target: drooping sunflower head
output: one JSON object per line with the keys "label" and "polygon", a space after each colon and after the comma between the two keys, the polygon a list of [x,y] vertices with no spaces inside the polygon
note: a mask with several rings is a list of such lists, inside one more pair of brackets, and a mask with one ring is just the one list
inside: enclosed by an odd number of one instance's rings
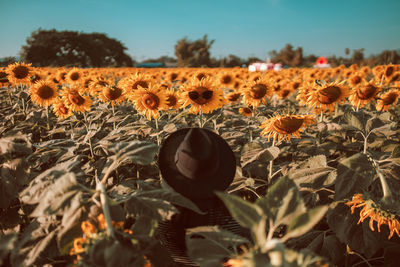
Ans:
{"label": "drooping sunflower head", "polygon": [[167,95],[164,89],[160,85],[156,83],[152,84],[150,82],[148,88],[144,88],[140,87],[132,93],[132,97],[131,98],[137,110],[145,115],[148,120],[151,120],[151,118],[157,119],[160,116],[159,111],[167,108]]}
{"label": "drooping sunflower head", "polygon": [[249,106],[250,105],[256,108],[261,104],[265,104],[267,100],[268,97],[272,95],[274,91],[273,90],[272,86],[269,84],[269,80],[265,77],[261,78],[260,78],[255,81],[247,82],[244,86],[242,90],[243,98],[244,103]]}
{"label": "drooping sunflower head", "polygon": [[261,124],[260,128],[262,128],[261,135],[266,136],[268,140],[272,137],[275,142],[276,138],[278,141],[287,139],[289,142],[292,136],[300,138],[300,132],[304,130],[307,126],[315,123],[314,115],[275,115]]}
{"label": "drooping sunflower head", "polygon": [[48,106],[55,102],[57,100],[58,94],[58,90],[57,85],[53,82],[49,80],[47,81],[42,81],[44,80],[36,82],[34,85],[33,84],[30,88],[30,94],[32,102],[33,102],[41,106]]}
{"label": "drooping sunflower head", "polygon": [[58,99],[57,99],[55,103],[53,103],[53,111],[58,118],[61,119],[65,119],[73,115],[73,114],[72,110],[67,107],[64,103],[64,102]]}
{"label": "drooping sunflower head", "polygon": [[202,113],[208,113],[214,110],[221,108],[226,102],[223,94],[223,90],[219,89],[211,77],[205,78],[198,80],[195,76],[190,82],[184,85],[180,88],[181,92],[181,102],[183,107],[191,105],[190,112],[197,114],[201,107]]}
{"label": "drooping sunflower head", "polygon": [[366,82],[361,84],[353,90],[350,93],[349,99],[353,106],[362,107],[368,103],[369,102],[375,99],[377,95],[382,89],[380,85],[374,80],[370,80],[372,81]]}
{"label": "drooping sunflower head", "polygon": [[79,113],[87,111],[89,111],[92,103],[92,101],[89,96],[82,95],[79,91],[79,90],[72,88],[68,88],[64,87],[62,93],[61,92],[62,99],[67,108],[74,112],[78,112]]}
{"label": "drooping sunflower head", "polygon": [[358,224],[362,223],[365,219],[369,218],[369,226],[371,231],[375,231],[374,222],[377,222],[377,228],[379,233],[381,230],[381,225],[387,225],[389,229],[390,233],[387,239],[389,239],[396,233],[400,238],[400,212],[397,205],[392,203],[390,204],[384,203],[381,201],[373,199],[369,194],[366,193],[362,194],[356,194],[351,198],[353,199],[345,204],[351,208],[351,213],[354,213],[357,208],[362,208],[359,214],[360,218]]}
{"label": "drooping sunflower head", "polygon": [[392,89],[387,92],[381,95],[377,101],[377,103],[376,107],[377,111],[387,111],[393,104],[393,106],[397,104],[400,94],[400,90],[398,89]]}
{"label": "drooping sunflower head", "polygon": [[33,71],[33,70],[30,63],[28,64],[27,64],[23,62],[19,63],[17,62],[12,64],[8,65],[5,71],[8,75],[8,79],[10,83],[16,85],[21,83],[22,84],[29,84],[30,82],[30,77]]}
{"label": "drooping sunflower head", "polygon": [[346,81],[338,82],[326,83],[322,81],[314,83],[314,87],[308,92],[307,105],[313,108],[318,107],[327,110],[333,111],[335,107],[339,102],[344,101],[349,94],[349,89],[342,84]]}

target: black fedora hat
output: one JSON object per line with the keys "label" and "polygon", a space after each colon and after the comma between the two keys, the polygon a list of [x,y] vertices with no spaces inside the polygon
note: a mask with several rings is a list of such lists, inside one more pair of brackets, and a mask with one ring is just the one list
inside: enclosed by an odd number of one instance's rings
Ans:
{"label": "black fedora hat", "polygon": [[185,128],[176,131],[166,138],[160,147],[158,161],[160,171],[163,178],[168,185],[181,194],[189,198],[206,198],[214,195],[214,191],[223,191],[230,185],[233,180],[236,170],[236,160],[233,152],[224,139],[217,134],[209,130],[202,128]]}

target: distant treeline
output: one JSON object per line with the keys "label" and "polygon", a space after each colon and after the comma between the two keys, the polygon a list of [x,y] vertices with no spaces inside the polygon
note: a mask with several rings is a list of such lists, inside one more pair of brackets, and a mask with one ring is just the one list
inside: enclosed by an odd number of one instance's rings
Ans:
{"label": "distant treeline", "polygon": [[[125,51],[127,49],[121,42],[102,33],[82,33],[74,31],[62,31],[37,29],[28,37],[20,52],[20,60],[31,63],[35,66],[98,67],[131,67],[137,64]],[[162,63],[166,66],[191,67],[233,67],[247,65],[264,59],[253,57],[244,59],[232,54],[219,59],[210,56],[210,49],[215,40],[208,40],[205,34],[202,39],[192,41],[185,38],[178,40],[175,46],[175,57],[164,56],[145,60],[140,63]],[[351,50],[346,47],[345,52],[346,57],[331,56],[327,58],[332,67],[342,65],[348,66],[355,64],[362,66],[372,66],[388,64],[400,64],[400,56],[396,50],[384,50],[380,54],[364,57],[364,48]],[[280,63],[288,67],[310,67],[314,65],[318,57],[324,55],[303,55],[303,48],[298,46],[295,50],[292,44],[288,44],[279,51],[274,50],[268,53],[272,63]],[[18,60],[14,57],[7,57],[0,60],[0,66],[6,66]]]}

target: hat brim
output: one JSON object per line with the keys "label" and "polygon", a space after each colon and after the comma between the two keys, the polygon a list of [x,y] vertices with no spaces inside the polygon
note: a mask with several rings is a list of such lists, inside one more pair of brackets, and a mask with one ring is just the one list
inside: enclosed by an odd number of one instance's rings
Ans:
{"label": "hat brim", "polygon": [[173,133],[165,139],[160,148],[158,159],[159,168],[162,176],[166,183],[176,191],[181,194],[189,198],[206,198],[214,195],[214,191],[223,191],[229,187],[234,178],[236,170],[236,159],[232,150],[224,139],[212,131],[204,129],[210,139],[214,140],[219,154],[219,165],[217,171],[211,177],[204,177],[204,179],[196,180],[191,179],[181,174],[177,168],[175,162],[175,154],[180,144],[183,140],[188,132],[192,128],[184,128]]}

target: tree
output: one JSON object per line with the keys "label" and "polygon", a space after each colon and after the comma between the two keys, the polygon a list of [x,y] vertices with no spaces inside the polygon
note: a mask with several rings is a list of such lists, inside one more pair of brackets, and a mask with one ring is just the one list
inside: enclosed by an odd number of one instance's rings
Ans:
{"label": "tree", "polygon": [[286,44],[286,45],[279,53],[275,50],[274,50],[270,52],[269,53],[271,57],[271,61],[274,63],[278,63],[279,62],[285,65],[293,67],[298,67],[302,65],[304,60],[303,57],[303,51],[301,47],[299,47],[295,50],[293,50],[293,46],[290,44]]}
{"label": "tree", "polygon": [[21,58],[25,61],[29,62],[37,66],[73,66],[84,67],[133,66],[133,62],[129,55],[124,52],[126,48],[120,41],[108,37],[102,33],[81,33],[74,31],[67,31],[45,30],[39,29],[31,33],[31,36],[27,38],[27,44],[22,47],[21,54]]}
{"label": "tree", "polygon": [[210,55],[209,50],[214,42],[214,40],[208,41],[207,39],[207,35],[204,35],[203,38],[195,41],[189,41],[186,37],[180,40],[178,40],[175,46],[175,54],[177,58],[179,67],[195,67],[210,66]]}
{"label": "tree", "polygon": [[353,52],[352,59],[351,59],[353,64],[355,64],[362,65],[364,61],[364,48],[360,48],[362,49],[354,49]]}

